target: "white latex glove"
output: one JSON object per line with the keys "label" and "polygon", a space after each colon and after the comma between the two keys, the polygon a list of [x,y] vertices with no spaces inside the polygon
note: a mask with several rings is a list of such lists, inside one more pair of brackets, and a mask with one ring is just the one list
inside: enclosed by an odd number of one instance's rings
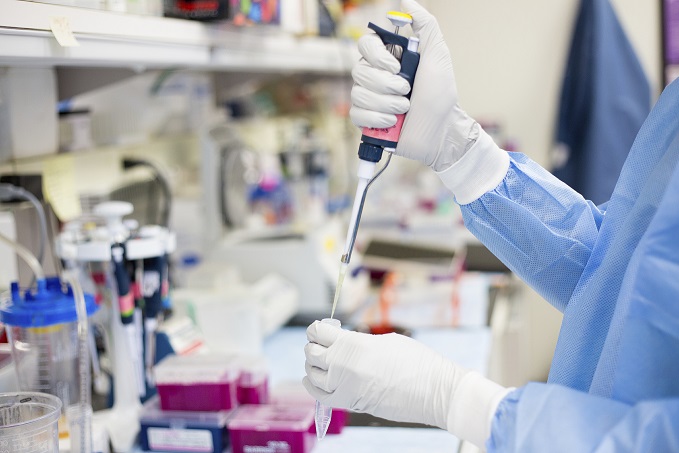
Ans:
{"label": "white latex glove", "polygon": [[358,46],[362,59],[352,72],[355,83],[352,93],[351,119],[359,127],[388,128],[396,123],[395,114],[408,112],[396,152],[399,155],[420,161],[438,171],[442,171],[458,160],[479,135],[476,123],[458,106],[458,96],[451,58],[436,19],[413,0],[402,0],[402,10],[413,17],[412,29],[420,41],[419,51],[421,56],[410,102],[404,97],[410,90],[408,83],[397,75],[401,64],[387,50],[379,37],[374,33],[363,36],[359,41]]}
{"label": "white latex glove", "polygon": [[[496,146],[475,121],[460,108],[451,58],[436,19],[414,0],[402,0],[402,10],[413,17],[412,29],[420,41],[419,51],[421,56],[410,100],[405,97],[410,91],[408,83],[398,75],[400,64],[394,56],[389,53],[379,37],[374,32],[363,36],[357,44],[362,58],[352,72],[355,84],[352,90],[352,107],[350,113],[353,123],[359,127],[388,128],[396,123],[396,114],[407,113],[395,154],[423,162],[438,172],[445,185],[454,193],[460,205],[468,203],[499,184],[506,173],[508,165],[508,156]],[[473,148],[478,148],[474,156],[454,170],[450,168]],[[441,174],[450,169],[449,174]]]}
{"label": "white latex glove", "polygon": [[308,343],[305,347],[307,375],[302,382],[309,393],[320,402],[332,407],[344,408],[396,421],[421,423],[446,429],[455,435],[482,447],[489,436],[492,419],[499,403],[509,391],[475,372],[463,369],[411,338],[396,334],[372,335],[349,331],[316,321],[307,328]]}

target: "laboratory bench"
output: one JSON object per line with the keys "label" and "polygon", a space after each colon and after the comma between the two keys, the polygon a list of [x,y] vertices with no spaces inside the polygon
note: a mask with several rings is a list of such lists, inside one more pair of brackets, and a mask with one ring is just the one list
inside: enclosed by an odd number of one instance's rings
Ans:
{"label": "laboratory bench", "polygon": [[[413,453],[417,452],[442,453],[458,452],[461,448],[461,442],[448,432],[423,425],[392,422],[365,414],[349,413],[348,424],[340,434],[328,435],[313,448],[313,453],[329,453],[350,451],[354,453],[370,453],[378,451],[388,451],[394,453]],[[487,374],[492,338],[490,329],[486,327],[476,328],[432,328],[412,330],[412,337],[430,347],[445,357],[465,367]],[[269,367],[269,381],[271,389],[290,383],[301,383],[304,376],[304,347],[307,342],[305,327],[284,327],[268,337],[263,346],[263,354],[267,359]],[[141,449],[136,449],[133,453],[141,453]]]}
{"label": "laboratory bench", "polygon": [[[446,431],[432,428],[369,427],[347,426],[340,435],[328,435],[322,440],[317,442],[311,453],[343,453],[347,452],[360,453],[388,452],[393,453],[454,453],[460,450],[460,441]],[[141,449],[137,448],[130,453],[144,453]]]}

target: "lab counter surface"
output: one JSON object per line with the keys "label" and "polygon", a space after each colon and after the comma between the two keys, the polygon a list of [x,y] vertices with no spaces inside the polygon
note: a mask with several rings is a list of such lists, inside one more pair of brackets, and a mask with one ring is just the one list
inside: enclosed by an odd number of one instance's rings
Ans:
{"label": "lab counter surface", "polygon": [[[343,433],[336,435],[328,435],[316,444],[311,453],[372,453],[379,452],[402,453],[455,453],[459,451],[460,445],[459,440],[447,432],[438,429],[428,428],[367,427],[348,426],[344,428]],[[132,453],[144,453],[141,449],[137,448]],[[231,453],[230,448],[225,453]]]}
{"label": "lab counter surface", "polygon": [[[333,453],[337,452],[370,453],[378,451],[388,451],[394,453],[417,453],[421,452],[438,453],[446,453],[457,452],[460,447],[460,441],[446,431],[433,428],[424,428],[372,426],[347,426],[340,435],[328,435],[316,444],[313,453]],[[490,351],[492,341],[490,328],[475,328],[473,329],[415,329],[412,334],[413,338],[427,345],[444,356],[465,367],[487,374]],[[270,336],[264,343],[264,353],[269,362],[271,388],[286,382],[300,382],[304,376],[304,346],[307,342],[305,327],[285,327]]]}

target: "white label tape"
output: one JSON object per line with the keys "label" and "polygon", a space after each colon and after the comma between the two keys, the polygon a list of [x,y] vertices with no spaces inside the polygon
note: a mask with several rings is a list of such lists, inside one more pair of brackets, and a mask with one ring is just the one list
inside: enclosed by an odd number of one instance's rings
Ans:
{"label": "white label tape", "polygon": [[77,47],[79,44],[72,31],[69,20],[67,17],[60,16],[50,17],[50,27],[58,43],[63,47]]}

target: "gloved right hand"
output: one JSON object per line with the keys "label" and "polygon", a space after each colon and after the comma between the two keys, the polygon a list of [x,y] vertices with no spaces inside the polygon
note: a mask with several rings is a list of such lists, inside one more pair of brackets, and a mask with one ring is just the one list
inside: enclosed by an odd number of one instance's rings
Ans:
{"label": "gloved right hand", "polygon": [[[507,154],[500,150],[480,127],[458,104],[458,95],[451,57],[436,19],[414,0],[402,0],[402,11],[413,16],[412,29],[420,41],[419,51],[421,56],[410,100],[405,97],[410,91],[408,83],[398,75],[400,64],[394,56],[389,53],[379,37],[374,32],[360,38],[358,45],[362,58],[352,72],[355,84],[352,90],[352,107],[350,113],[353,123],[359,127],[388,128],[396,123],[396,114],[407,113],[395,154],[423,162],[437,171],[446,185],[455,195],[460,204],[468,203],[497,185],[506,173],[508,162]],[[469,162],[454,169],[448,177],[441,176],[475,147],[484,149]],[[489,158],[495,161],[487,168]]]}
{"label": "gloved right hand", "polygon": [[402,0],[402,10],[413,17],[412,29],[420,41],[419,51],[421,58],[410,102],[404,97],[410,90],[408,83],[397,75],[401,64],[387,50],[379,37],[373,33],[365,35],[359,40],[358,47],[363,58],[352,72],[355,83],[352,93],[352,108],[350,114],[353,122],[360,127],[386,128],[394,125],[396,121],[395,114],[408,112],[396,152],[399,155],[420,161],[438,171],[444,170],[461,157],[464,152],[474,141],[478,134],[476,122],[463,111],[458,104],[458,96],[451,57],[437,22],[433,16],[413,0]]}

